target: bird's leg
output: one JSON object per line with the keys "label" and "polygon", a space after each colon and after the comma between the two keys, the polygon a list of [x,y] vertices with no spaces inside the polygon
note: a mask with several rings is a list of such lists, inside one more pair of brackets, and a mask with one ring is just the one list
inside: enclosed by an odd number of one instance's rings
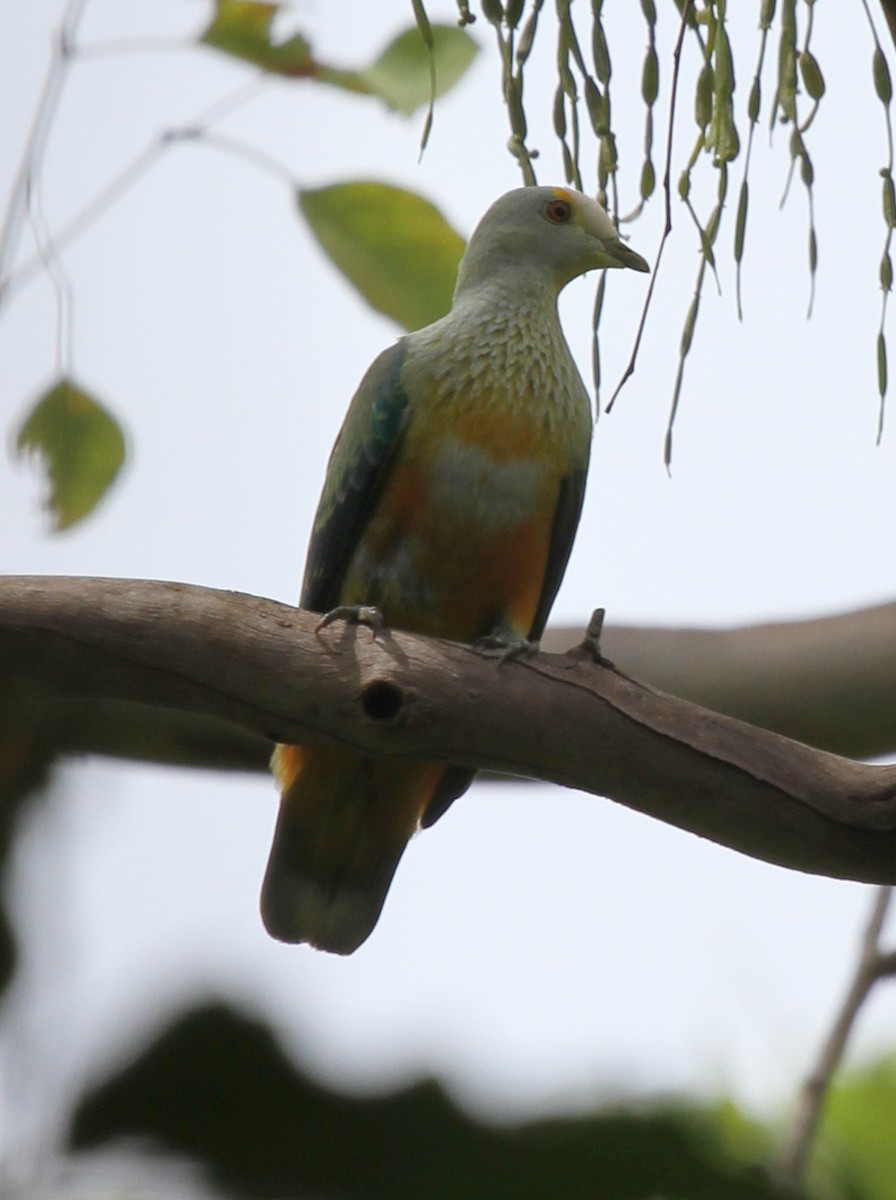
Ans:
{"label": "bird's leg", "polygon": [[368,626],[371,630],[375,639],[377,633],[385,624],[382,613],[376,606],[364,605],[339,605],[322,616],[315,629],[315,634],[319,633],[322,629],[338,620],[351,624]]}
{"label": "bird's leg", "polygon": [[493,652],[500,652],[500,664],[513,659],[535,655],[539,650],[539,642],[526,639],[519,632],[502,622],[497,624],[490,633],[478,639],[472,644],[472,648],[479,653],[486,654]]}

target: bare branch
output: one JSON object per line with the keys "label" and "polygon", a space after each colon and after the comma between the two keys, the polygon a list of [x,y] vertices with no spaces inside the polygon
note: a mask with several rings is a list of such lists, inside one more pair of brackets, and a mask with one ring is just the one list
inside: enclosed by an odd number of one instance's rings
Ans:
{"label": "bare branch", "polygon": [[[877,757],[896,750],[896,604],[892,603],[822,618],[724,629],[605,627],[602,640],[604,653],[625,671],[661,690],[829,751],[857,758]],[[549,629],[542,641],[543,648],[555,652],[566,651],[581,638],[574,629]]]}
{"label": "bare branch", "polygon": [[335,742],[376,754],[427,757],[554,782],[601,795],[769,862],[821,874],[880,883],[896,882],[896,768],[855,764],[659,693],[592,659],[587,650],[502,662],[457,645],[394,631],[378,632],[337,624],[315,635],[316,616],[272,601],[176,584],[139,581],[20,577],[0,582],[0,664],[19,719],[41,698],[170,709],[237,724],[253,734],[280,741]]}
{"label": "bare branch", "polygon": [[71,60],[71,46],[87,0],[68,0],[60,26],[55,35],[51,56],[17,176],[13,184],[0,232],[0,290],[4,286],[7,273],[16,253],[27,213],[29,195],[39,172],[47,142],[60,98],[67,68]]}
{"label": "bare branch", "polygon": [[[666,628],[603,626],[602,649],[622,670],[661,690],[822,749],[852,757],[872,757],[896,750],[896,603],[825,618],[727,629]],[[271,740],[209,715],[198,716],[174,709],[95,701],[70,702],[43,698],[32,705],[28,720],[43,744],[59,755],[93,754],[203,768],[266,771],[272,745]],[[562,654],[581,643],[581,627],[551,627],[542,638],[542,649]]]}
{"label": "bare branch", "polygon": [[796,1185],[802,1181],[818,1128],[824,1104],[834,1074],[841,1061],[847,1042],[860,1010],[876,982],[886,975],[896,973],[896,955],[881,953],[880,939],[892,893],[891,887],[881,887],[877,892],[862,942],[860,956],[854,976],[816,1065],[801,1089],[796,1115],[779,1159],[779,1169],[785,1178]]}
{"label": "bare branch", "polygon": [[[203,142],[244,158],[269,174],[293,186],[297,185],[282,164],[262,151],[232,139],[225,145],[221,136],[214,133],[212,126],[254,98],[269,83],[269,78],[261,71],[201,109],[180,125],[170,127],[153,136],[140,152],[81,209],[64,224],[46,236],[55,256],[79,237],[146,175],[170,147],[191,142]],[[4,301],[46,269],[42,255],[36,253],[11,270],[0,273],[0,302]],[[3,260],[2,244],[0,240],[0,264]],[[82,56],[83,48],[78,48],[78,57]]]}

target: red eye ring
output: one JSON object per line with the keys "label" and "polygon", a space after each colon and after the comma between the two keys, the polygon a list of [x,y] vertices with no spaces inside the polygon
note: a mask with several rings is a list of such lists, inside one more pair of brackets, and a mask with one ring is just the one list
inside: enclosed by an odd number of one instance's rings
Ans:
{"label": "red eye ring", "polygon": [[573,218],[573,205],[568,201],[560,198],[556,198],[547,202],[544,208],[544,212],[547,219],[556,224],[566,224]]}

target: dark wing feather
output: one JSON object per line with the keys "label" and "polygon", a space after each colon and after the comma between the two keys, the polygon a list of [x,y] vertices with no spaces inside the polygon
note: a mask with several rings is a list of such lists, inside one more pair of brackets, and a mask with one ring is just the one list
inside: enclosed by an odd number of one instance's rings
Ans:
{"label": "dark wing feather", "polygon": [[585,492],[586,472],[585,468],[568,473],[561,481],[552,530],[544,581],[538,606],[529,635],[530,640],[537,641],[541,638],[553,603],[563,578],[571,551],[579,521]]}
{"label": "dark wing feather", "polygon": [[399,378],[406,350],[404,342],[400,341],[377,357],[365,375],[352,401],[330,458],[324,487],[313,525],[301,595],[301,607],[323,613],[337,606],[346,569],[384,485],[406,425],[408,400],[401,388]]}
{"label": "dark wing feather", "polygon": [[467,791],[477,773],[476,770],[449,764],[420,819],[421,828],[429,828],[443,815],[454,801]]}

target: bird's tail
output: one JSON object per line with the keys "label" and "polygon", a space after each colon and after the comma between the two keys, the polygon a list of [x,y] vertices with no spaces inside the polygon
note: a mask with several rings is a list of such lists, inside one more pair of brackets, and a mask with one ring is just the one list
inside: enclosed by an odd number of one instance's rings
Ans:
{"label": "bird's tail", "polygon": [[329,951],[349,955],[367,938],[376,923],[398,862],[445,770],[444,763],[386,759],[367,759],[344,749],[282,745],[275,750],[272,766],[283,795],[261,897],[262,917],[271,936],[286,942],[306,942]]}

